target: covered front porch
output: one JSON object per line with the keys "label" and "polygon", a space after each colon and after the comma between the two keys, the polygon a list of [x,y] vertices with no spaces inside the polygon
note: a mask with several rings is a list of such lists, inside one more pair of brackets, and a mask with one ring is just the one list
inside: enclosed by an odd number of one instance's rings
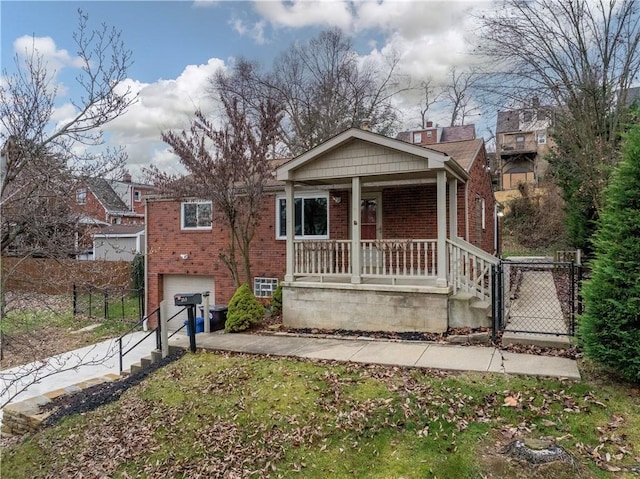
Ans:
{"label": "covered front porch", "polygon": [[[335,329],[443,332],[450,326],[450,298],[464,292],[481,301],[490,300],[490,269],[496,258],[467,241],[469,235],[468,204],[465,185],[469,177],[468,172],[446,154],[355,129],[342,134],[279,168],[276,177],[285,183],[284,221],[286,233],[286,273],[283,285],[283,322],[290,327]],[[305,213],[304,206],[296,199],[311,190],[327,192],[327,226],[313,231],[325,233],[321,238],[301,237],[301,218]],[[330,208],[343,211],[343,215],[331,214]]]}

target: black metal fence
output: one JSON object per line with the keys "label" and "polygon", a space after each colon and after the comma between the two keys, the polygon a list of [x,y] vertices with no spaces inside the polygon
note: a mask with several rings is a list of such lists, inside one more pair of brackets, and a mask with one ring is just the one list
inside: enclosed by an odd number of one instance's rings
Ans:
{"label": "black metal fence", "polygon": [[82,315],[90,318],[117,319],[135,321],[139,321],[142,317],[144,313],[144,290],[140,289],[114,288],[102,288],[89,285],[73,285],[73,310],[74,316]]}
{"label": "black metal fence", "polygon": [[580,314],[582,307],[580,288],[582,280],[582,266],[573,262],[531,261],[515,261],[503,260],[493,270],[494,296],[494,332],[499,330],[512,332],[575,336],[576,314]]}

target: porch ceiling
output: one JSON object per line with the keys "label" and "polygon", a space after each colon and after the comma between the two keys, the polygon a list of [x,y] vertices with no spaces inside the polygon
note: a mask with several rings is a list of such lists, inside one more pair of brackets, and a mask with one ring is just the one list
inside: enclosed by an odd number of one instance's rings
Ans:
{"label": "porch ceiling", "polygon": [[275,173],[279,181],[292,181],[312,185],[330,185],[351,184],[352,177],[360,177],[363,183],[420,182],[428,182],[435,181],[437,171],[445,171],[447,175],[465,181],[470,176],[462,167],[446,154],[358,129],[350,129],[278,168]]}

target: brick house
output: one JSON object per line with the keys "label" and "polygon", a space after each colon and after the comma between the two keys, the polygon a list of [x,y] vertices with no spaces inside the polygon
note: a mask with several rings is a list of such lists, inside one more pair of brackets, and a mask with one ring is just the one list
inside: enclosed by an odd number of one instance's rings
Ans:
{"label": "brick house", "polygon": [[109,224],[123,224],[127,225],[144,224],[145,219],[144,210],[144,200],[146,196],[155,192],[156,188],[152,185],[137,183],[132,182],[131,174],[126,173],[121,181],[115,180],[108,180],[101,178],[88,178],[78,185],[75,192],[76,210],[87,216]]}
{"label": "brick house", "polygon": [[[122,243],[139,242],[145,220],[145,207],[144,198],[158,190],[152,185],[132,182],[130,173],[126,173],[121,180],[108,180],[101,178],[88,178],[79,183],[72,195],[72,201],[80,219],[79,224],[83,230],[79,232],[77,243],[77,259],[94,259],[129,260],[134,250],[128,247],[123,249]],[[116,233],[110,230],[110,226],[122,226],[125,230],[116,228]],[[143,251],[139,246],[136,251]],[[98,250],[96,255],[96,245]]]}
{"label": "brick house", "polygon": [[[283,319],[289,326],[367,330],[442,331],[459,323],[484,322],[485,318],[449,318],[453,302],[487,301],[489,293],[488,270],[494,259],[494,203],[483,140],[475,139],[420,146],[358,129],[350,129],[277,168],[263,205],[262,220],[252,248],[253,289],[257,296],[268,297],[279,282],[283,285],[284,300]],[[166,298],[166,315],[180,311],[172,305],[174,293],[210,291],[212,304],[228,303],[234,291],[229,273],[218,257],[229,235],[215,220],[215,205],[192,198],[150,198],[146,200],[147,282],[147,313],[154,311]]]}

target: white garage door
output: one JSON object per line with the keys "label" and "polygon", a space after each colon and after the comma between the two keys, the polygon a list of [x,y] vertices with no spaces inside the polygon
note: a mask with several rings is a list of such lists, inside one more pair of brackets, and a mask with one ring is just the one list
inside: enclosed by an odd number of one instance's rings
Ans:
{"label": "white garage door", "polygon": [[[163,289],[164,297],[167,301],[169,318],[184,308],[174,306],[174,295],[182,293],[202,293],[206,291],[210,291],[210,304],[215,304],[215,296],[214,281],[213,277],[188,275],[164,275],[163,284]],[[169,322],[169,330],[173,331],[183,325],[183,321],[187,319],[187,313],[185,310],[183,313]],[[196,310],[198,317],[200,314],[199,305]]]}

